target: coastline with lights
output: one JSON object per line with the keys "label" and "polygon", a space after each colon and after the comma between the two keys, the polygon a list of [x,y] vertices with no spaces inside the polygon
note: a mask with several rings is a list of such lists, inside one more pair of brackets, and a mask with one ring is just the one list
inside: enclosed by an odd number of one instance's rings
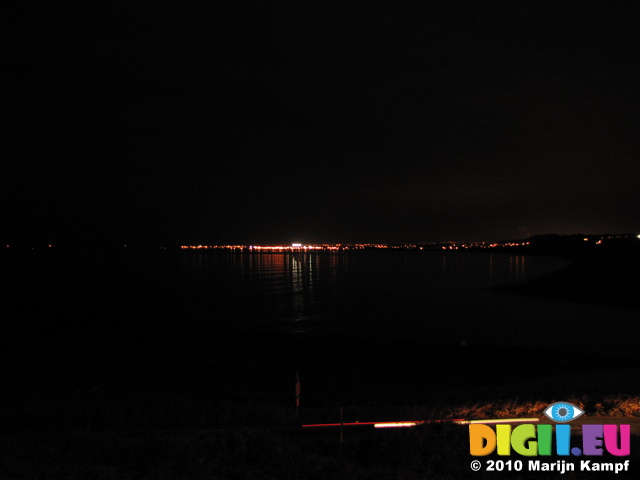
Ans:
{"label": "coastline with lights", "polygon": [[571,234],[567,235],[555,234],[538,235],[524,239],[515,239],[496,241],[451,241],[400,243],[324,243],[233,244],[189,243],[180,244],[155,242],[113,242],[96,240],[91,242],[75,242],[71,241],[57,242],[3,242],[0,252],[59,250],[124,250],[135,251],[148,250],[182,251],[242,253],[296,253],[376,251],[457,251],[530,254],[572,257],[586,253],[611,251],[632,252],[640,249],[640,235],[627,233],[619,234],[609,234]]}
{"label": "coastline with lights", "polygon": [[181,245],[180,251],[198,253],[225,253],[259,255],[268,254],[344,254],[369,251],[387,252],[396,251],[412,252],[473,253],[553,256],[569,259],[569,265],[546,275],[519,284],[492,288],[497,292],[510,293],[539,298],[631,308],[638,308],[637,296],[640,280],[636,272],[640,271],[640,236],[631,234],[573,235],[550,234],[537,236],[522,240],[513,240],[498,242],[451,242],[403,244],[311,244],[293,243],[289,245]]}
{"label": "coastline with lights", "polygon": [[180,250],[210,251],[244,253],[284,253],[317,252],[338,252],[372,250],[379,250],[456,251],[504,251],[508,252],[560,255],[590,250],[603,251],[608,247],[617,249],[636,248],[640,247],[640,235],[628,234],[607,234],[585,235],[581,234],[569,235],[548,234],[531,237],[526,239],[492,242],[476,241],[468,242],[448,241],[444,242],[388,244],[384,243],[369,243],[307,244],[299,243],[267,245],[256,244],[244,245],[237,244],[229,245],[188,244],[180,246]]}

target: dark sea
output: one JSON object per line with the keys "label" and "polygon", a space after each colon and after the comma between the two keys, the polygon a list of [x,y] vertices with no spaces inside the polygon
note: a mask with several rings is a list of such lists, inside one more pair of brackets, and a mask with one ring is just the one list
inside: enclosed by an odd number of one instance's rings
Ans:
{"label": "dark sea", "polygon": [[410,339],[432,345],[488,343],[553,347],[580,344],[614,349],[626,340],[620,329],[635,323],[631,311],[609,307],[555,301],[500,292],[496,287],[525,282],[568,265],[568,261],[554,257],[458,252],[384,251],[260,254],[115,251],[56,252],[44,250],[3,257],[5,318],[4,329],[14,327],[22,332],[96,327],[117,328],[135,332],[170,325],[173,330],[195,326],[203,331],[248,334],[275,332],[285,335],[343,335],[359,339],[378,341]]}
{"label": "dark sea", "polygon": [[513,293],[498,287],[524,283],[569,265],[566,260],[554,257],[456,252],[385,251],[249,254],[119,250],[54,251],[45,249],[0,255],[4,285],[2,292],[3,315],[0,324],[0,380],[16,398],[15,403],[46,391],[81,392],[132,389],[139,391],[188,393],[218,399],[280,399],[287,404],[296,372],[304,377],[305,401],[322,406],[338,400],[355,403],[393,395],[394,401],[414,401],[417,394],[440,398],[440,393],[466,385],[465,396],[470,390],[527,376],[626,365],[610,358],[635,352],[640,327],[635,310],[601,305],[554,300]]}
{"label": "dark sea", "polygon": [[294,334],[335,333],[375,340],[411,338],[417,335],[426,342],[445,343],[478,336],[479,318],[494,316],[496,296],[490,292],[491,287],[524,281],[561,267],[567,262],[553,258],[461,253],[371,251],[333,254],[182,255],[180,267],[186,302],[183,310],[189,317],[226,326],[251,330],[277,330]]}

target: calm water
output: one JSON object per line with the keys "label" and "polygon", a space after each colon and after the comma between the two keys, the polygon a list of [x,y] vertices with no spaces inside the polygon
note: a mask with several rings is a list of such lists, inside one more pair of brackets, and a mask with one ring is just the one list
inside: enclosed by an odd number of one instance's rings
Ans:
{"label": "calm water", "polygon": [[410,338],[431,344],[492,342],[501,344],[606,348],[616,349],[634,341],[640,333],[635,313],[628,310],[539,299],[490,291],[490,287],[525,281],[562,267],[566,262],[558,258],[474,253],[398,252],[357,252],[346,254],[196,254],[188,253],[161,255],[84,254],[80,257],[30,257],[15,264],[5,263],[5,275],[12,276],[11,291],[4,291],[8,301],[19,306],[27,317],[53,322],[68,318],[85,323],[104,324],[115,321],[135,330],[142,321],[147,329],[156,322],[201,325],[244,332],[276,331],[293,334],[317,334],[334,333],[375,340]]}
{"label": "calm water", "polygon": [[254,330],[274,329],[291,332],[333,332],[377,338],[403,338],[418,334],[435,342],[460,340],[460,325],[474,326],[480,321],[489,321],[495,314],[491,301],[496,295],[486,291],[489,287],[517,282],[536,277],[565,265],[564,261],[556,258],[464,253],[404,252],[359,252],[350,254],[182,255],[180,264],[181,282],[188,300],[183,312],[202,320]]}

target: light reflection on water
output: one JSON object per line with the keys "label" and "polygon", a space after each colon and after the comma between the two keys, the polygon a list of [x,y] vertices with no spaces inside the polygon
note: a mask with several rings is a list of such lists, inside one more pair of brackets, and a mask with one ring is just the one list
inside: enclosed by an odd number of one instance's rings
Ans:
{"label": "light reflection on water", "polygon": [[181,256],[181,282],[191,294],[182,314],[223,325],[254,330],[276,329],[280,331],[299,332],[318,330],[331,331],[353,335],[412,335],[415,330],[424,330],[427,324],[432,336],[443,335],[452,323],[475,322],[490,313],[482,310],[483,298],[491,294],[483,291],[489,287],[522,281],[556,269],[567,263],[555,258],[473,253],[399,252],[360,252],[353,254],[284,253],[280,254],[193,254],[189,252]]}
{"label": "light reflection on water", "polygon": [[194,325],[213,336],[220,330],[330,333],[380,340],[411,339],[428,343],[493,343],[552,347],[623,351],[627,348],[633,350],[640,332],[637,310],[598,305],[556,301],[492,291],[489,287],[525,281],[564,266],[566,262],[558,258],[455,252],[364,252],[351,253],[221,254],[187,252],[174,255],[152,255],[97,253],[86,255],[53,254],[46,257],[6,258],[6,277],[12,279],[8,296],[17,305],[30,305],[29,309],[17,310],[34,322],[40,319],[53,325],[58,321],[114,325],[116,329],[152,329],[153,324]]}

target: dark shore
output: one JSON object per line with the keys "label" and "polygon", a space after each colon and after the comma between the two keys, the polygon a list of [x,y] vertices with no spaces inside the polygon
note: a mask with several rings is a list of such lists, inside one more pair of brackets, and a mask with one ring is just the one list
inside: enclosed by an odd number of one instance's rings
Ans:
{"label": "dark shore", "polygon": [[570,256],[571,264],[557,271],[525,283],[497,288],[498,291],[568,302],[596,304],[625,308],[640,309],[640,254],[636,249],[619,251],[596,252],[590,255]]}

